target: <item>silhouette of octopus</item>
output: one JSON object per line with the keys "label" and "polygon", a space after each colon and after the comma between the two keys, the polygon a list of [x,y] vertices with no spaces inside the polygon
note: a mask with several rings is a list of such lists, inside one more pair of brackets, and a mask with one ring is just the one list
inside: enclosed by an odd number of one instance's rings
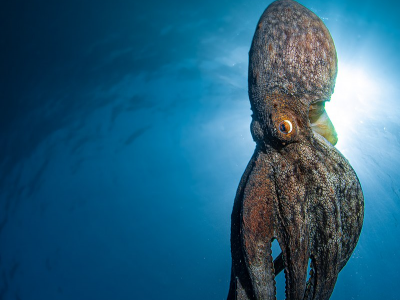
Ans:
{"label": "silhouette of octopus", "polygon": [[[257,145],[254,153],[241,179],[235,199],[231,220],[232,273],[228,299],[276,299],[275,276],[284,269],[286,281],[286,299],[330,299],[339,273],[349,259],[357,243],[363,223],[364,203],[362,190],[356,174],[349,163],[335,147],[337,136],[334,128],[325,110],[325,101],[329,101],[334,89],[337,72],[337,59],[335,47],[329,32],[321,20],[308,9],[292,0],[278,0],[269,5],[261,17],[254,35],[249,55],[249,95],[252,112],[251,133]],[[273,262],[271,244],[276,238],[282,251]],[[310,277],[306,283],[309,259],[311,268]]]}

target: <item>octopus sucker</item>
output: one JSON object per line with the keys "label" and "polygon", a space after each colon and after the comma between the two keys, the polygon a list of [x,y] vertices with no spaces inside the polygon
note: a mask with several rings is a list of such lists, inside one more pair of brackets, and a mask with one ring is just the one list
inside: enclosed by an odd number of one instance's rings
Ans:
{"label": "octopus sucker", "polygon": [[[248,74],[249,95],[252,112],[251,133],[256,144],[256,148],[239,184],[234,203],[231,219],[231,241],[232,263],[231,281],[228,299],[257,300],[276,299],[275,276],[284,270],[286,299],[326,300],[330,298],[340,271],[345,266],[357,244],[363,223],[364,203],[362,189],[356,174],[347,160],[334,146],[337,142],[337,133],[325,109],[325,102],[329,101],[334,90],[337,71],[337,54],[332,37],[323,22],[307,8],[292,0],[278,0],[268,6],[257,24],[249,54],[249,70]],[[271,247],[273,239],[277,239],[282,252],[273,260]],[[312,270],[308,275],[308,264]]]}

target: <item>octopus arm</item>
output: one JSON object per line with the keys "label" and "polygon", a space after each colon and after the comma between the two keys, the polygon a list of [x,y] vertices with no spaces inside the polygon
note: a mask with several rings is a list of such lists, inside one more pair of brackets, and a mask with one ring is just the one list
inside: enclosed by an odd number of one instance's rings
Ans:
{"label": "octopus arm", "polygon": [[240,218],[242,225],[240,234],[246,268],[252,283],[252,289],[255,299],[275,299],[276,294],[274,265],[272,258],[271,243],[275,236],[275,219],[276,215],[273,210],[277,198],[275,189],[274,172],[270,163],[262,153],[259,153],[255,160],[254,165],[250,173],[243,192],[242,207]]}

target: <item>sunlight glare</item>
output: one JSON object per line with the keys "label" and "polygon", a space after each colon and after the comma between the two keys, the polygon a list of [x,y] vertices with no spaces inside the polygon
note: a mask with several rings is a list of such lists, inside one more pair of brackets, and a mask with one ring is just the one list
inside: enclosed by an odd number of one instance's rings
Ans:
{"label": "sunlight glare", "polygon": [[338,134],[338,141],[337,148],[345,148],[353,138],[357,136],[357,127],[365,123],[367,119],[373,118],[377,108],[377,102],[375,100],[380,96],[377,82],[368,75],[374,73],[360,66],[339,63],[339,69],[334,93],[332,96],[331,101],[326,103],[326,110]]}

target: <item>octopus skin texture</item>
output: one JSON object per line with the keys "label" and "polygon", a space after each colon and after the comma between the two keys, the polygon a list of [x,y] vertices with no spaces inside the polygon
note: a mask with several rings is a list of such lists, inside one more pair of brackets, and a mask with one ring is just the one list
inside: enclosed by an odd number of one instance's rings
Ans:
{"label": "octopus skin texture", "polygon": [[[337,72],[337,55],[331,35],[321,20],[307,8],[292,0],[278,0],[269,5],[261,17],[255,32],[249,54],[249,95],[252,112],[251,133],[256,144],[256,149],[239,183],[231,217],[231,246],[232,264],[231,279],[228,299],[253,300],[276,299],[275,276],[284,269],[286,284],[286,299],[296,300],[303,299],[330,299],[339,273],[349,259],[358,241],[363,222],[364,204],[362,189],[356,174],[347,160],[334,146],[337,141],[337,135],[324,106],[333,93]],[[282,251],[273,261],[271,245],[276,238]],[[312,268],[307,282],[307,268],[309,261]]]}

